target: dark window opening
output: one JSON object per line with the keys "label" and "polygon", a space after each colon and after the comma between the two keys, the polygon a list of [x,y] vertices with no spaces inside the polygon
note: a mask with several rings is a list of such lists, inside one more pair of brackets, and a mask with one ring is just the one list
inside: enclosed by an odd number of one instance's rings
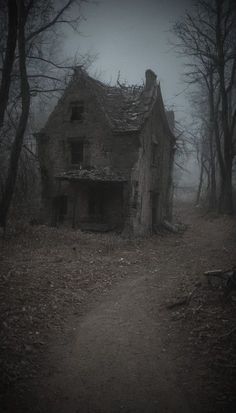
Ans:
{"label": "dark window opening", "polygon": [[71,160],[71,164],[78,164],[82,162],[83,162],[84,154],[84,146],[83,142],[71,142],[70,144]]}
{"label": "dark window opening", "polygon": [[84,109],[84,104],[81,100],[81,102],[78,102],[71,105],[71,116],[70,120],[72,121],[76,120],[79,121],[83,121]]}

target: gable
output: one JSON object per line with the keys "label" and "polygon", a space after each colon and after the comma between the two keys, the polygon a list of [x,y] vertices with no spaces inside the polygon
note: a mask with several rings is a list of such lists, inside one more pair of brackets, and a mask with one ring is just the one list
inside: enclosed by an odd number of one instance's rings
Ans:
{"label": "gable", "polygon": [[141,86],[127,86],[119,84],[118,86],[110,86],[92,78],[82,69],[78,68],[58,104],[50,116],[44,129],[51,128],[56,128],[63,122],[67,123],[69,128],[69,124],[80,124],[80,130],[84,127],[89,127],[89,123],[96,122],[102,122],[114,133],[139,132],[147,119],[152,116],[153,109],[157,104],[159,114],[166,131],[172,135],[166,116],[163,102],[161,94],[160,85],[156,83],[156,75],[150,70],[146,72],[146,84]]}

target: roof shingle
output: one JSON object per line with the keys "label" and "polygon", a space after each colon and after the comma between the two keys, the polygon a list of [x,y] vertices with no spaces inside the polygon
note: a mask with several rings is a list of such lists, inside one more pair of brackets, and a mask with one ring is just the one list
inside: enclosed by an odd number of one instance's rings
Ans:
{"label": "roof shingle", "polygon": [[119,84],[116,86],[110,86],[90,77],[87,73],[80,68],[80,69],[75,72],[75,80],[83,76],[83,82],[86,82],[92,89],[100,103],[102,108],[106,115],[111,125],[113,130],[118,132],[137,131],[139,130],[150,112],[157,98],[159,85],[155,82],[153,83],[153,87],[148,89],[144,85],[140,86],[135,85],[129,86]]}

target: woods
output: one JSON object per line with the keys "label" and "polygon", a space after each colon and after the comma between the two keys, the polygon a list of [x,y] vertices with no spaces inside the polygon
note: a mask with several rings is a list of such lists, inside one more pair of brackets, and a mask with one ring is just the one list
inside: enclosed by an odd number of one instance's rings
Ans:
{"label": "woods", "polygon": [[[30,154],[26,142],[32,140],[32,134],[37,128],[40,116],[39,105],[46,106],[54,99],[59,97],[68,82],[72,67],[79,64],[88,64],[91,60],[91,55],[73,57],[64,59],[59,51],[65,27],[77,31],[83,17],[81,9],[86,0],[70,0],[59,5],[52,1],[26,0],[5,0],[0,7],[1,35],[0,49],[1,53],[0,112],[0,134],[1,156],[0,183],[0,226],[5,227],[16,188],[18,178],[20,189],[20,164],[24,164],[24,158],[30,157],[29,163],[33,168],[32,174],[37,176],[37,153]],[[209,209],[214,209],[222,213],[232,213],[234,209],[234,200],[232,178],[236,147],[235,139],[236,109],[236,54],[236,19],[235,2],[231,0],[200,0],[195,2],[195,6],[175,23],[173,32],[177,39],[175,45],[179,55],[184,59],[184,77],[188,87],[193,116],[193,122],[187,133],[195,152],[195,157],[199,165],[199,183],[195,198],[198,205],[202,198]]]}
{"label": "woods", "polygon": [[228,0],[216,0],[212,1],[199,0],[195,5],[194,11],[185,15],[183,19],[175,24],[174,32],[178,39],[176,45],[180,54],[185,60],[185,80],[188,84],[193,86],[196,98],[194,108],[197,127],[197,138],[195,135],[195,143],[200,151],[200,180],[199,189],[201,193],[202,179],[207,180],[208,205],[224,213],[233,213],[232,174],[233,161],[235,156],[236,91],[236,7],[235,2]]}
{"label": "woods", "polygon": [[[236,331],[235,327],[236,293],[236,7],[235,0],[167,0],[1,0],[0,5],[0,370],[0,411],[6,413],[69,413],[78,412],[123,413],[154,412],[185,413],[236,412]],[[169,35],[175,48],[170,49]]]}
{"label": "woods", "polygon": [[77,60],[73,59],[65,64],[57,52],[57,44],[60,38],[60,33],[65,25],[69,25],[73,30],[77,30],[81,17],[81,6],[86,0],[69,0],[57,10],[55,2],[33,0],[25,1],[10,0],[3,2],[0,11],[0,17],[2,30],[1,49],[1,60],[2,64],[0,94],[0,125],[1,133],[0,138],[2,162],[1,166],[0,193],[0,225],[5,228],[16,185],[19,163],[24,141],[29,133],[30,123],[30,114],[34,113],[34,104],[40,100],[42,95],[50,99],[54,94],[63,90],[65,82],[65,75]]}

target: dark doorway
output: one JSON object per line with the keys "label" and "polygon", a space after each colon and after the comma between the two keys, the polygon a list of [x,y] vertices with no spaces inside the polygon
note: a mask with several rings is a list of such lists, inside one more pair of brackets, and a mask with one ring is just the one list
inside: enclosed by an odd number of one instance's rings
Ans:
{"label": "dark doorway", "polygon": [[78,222],[79,228],[86,231],[101,232],[105,232],[115,230],[119,230],[122,228],[124,221],[124,213],[123,190],[123,183],[103,182],[96,183],[92,182],[87,186],[87,196],[86,202],[80,204],[87,207],[85,209],[78,211]]}
{"label": "dark doorway", "polygon": [[98,188],[94,188],[90,190],[89,197],[89,201],[88,210],[90,219],[95,222],[103,222],[104,210],[104,192],[101,188],[97,189]]}
{"label": "dark doorway", "polygon": [[62,224],[64,221],[67,214],[67,204],[68,204],[67,200],[67,196],[62,195],[60,196],[56,196],[53,200],[53,224],[55,225]]}

